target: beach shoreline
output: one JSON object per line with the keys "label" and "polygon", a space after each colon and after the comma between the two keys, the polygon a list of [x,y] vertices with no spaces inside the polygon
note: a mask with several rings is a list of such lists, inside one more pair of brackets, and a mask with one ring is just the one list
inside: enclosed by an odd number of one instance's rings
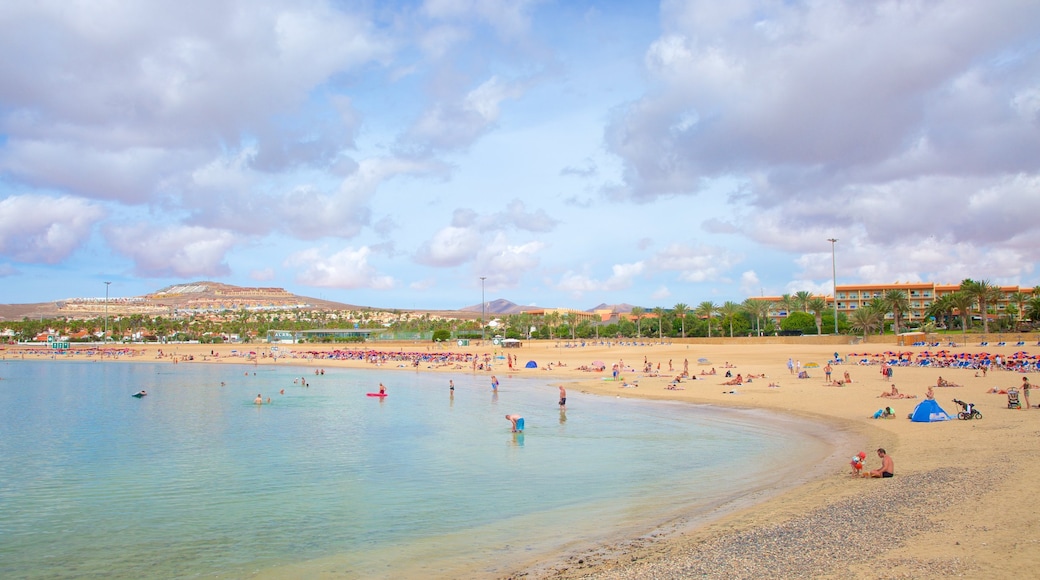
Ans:
{"label": "beach shoreline", "polygon": [[[835,371],[849,372],[854,382],[841,387],[823,386],[823,367],[836,350],[846,361],[874,360],[858,356],[893,351],[918,354],[928,347],[898,347],[891,341],[851,345],[843,343],[724,344],[685,342],[568,347],[569,341],[533,341],[516,350],[477,346],[440,348],[421,343],[345,345],[278,345],[278,351],[325,353],[334,349],[437,354],[449,352],[491,357],[517,355],[518,365],[494,364],[489,371],[421,363],[421,370],[468,376],[539,376],[550,382],[600,395],[668,400],[773,411],[845,430],[862,446],[839,452],[819,466],[820,474],[706,522],[680,522],[644,536],[564,553],[549,561],[534,562],[500,577],[517,578],[632,578],[643,577],[676,578],[725,572],[730,577],[749,577],[767,570],[769,576],[938,577],[955,574],[968,577],[1029,576],[1039,563],[1040,518],[1012,507],[1028,500],[1040,470],[1031,459],[1033,447],[1040,441],[1040,413],[1006,409],[1006,396],[985,391],[1019,385],[1024,373],[994,370],[982,377],[973,369],[896,366],[890,383],[875,364],[834,364]],[[332,367],[378,368],[402,373],[416,369],[402,360],[383,364],[315,358],[267,357],[271,345],[166,345],[131,345],[138,353],[103,358],[109,360],[146,361],[166,360],[172,364],[222,363],[297,366],[309,373]],[[977,404],[985,419],[928,424],[912,423],[905,418],[939,376],[962,386],[936,389],[936,398],[947,412],[956,413],[953,397]],[[722,546],[787,545],[808,518],[826,522],[825,527],[841,527],[848,541],[829,533],[793,544],[753,566],[751,551],[736,554]],[[896,478],[885,480],[852,478],[848,458],[858,451],[867,452],[867,470],[879,465],[873,449],[884,446],[896,461]],[[1040,355],[1038,347],[959,347],[958,353],[992,352],[1008,357],[1018,350]],[[733,373],[766,375],[738,386],[723,385],[727,362]],[[25,347],[7,345],[2,358],[52,358],[47,353],[25,354]],[[799,380],[785,367],[788,359],[801,363],[811,377]],[[878,398],[892,384],[917,399]],[[670,390],[672,378],[681,372],[686,359],[691,376],[701,380],[684,380]],[[895,406],[896,418],[872,420],[872,413],[885,406]],[[618,381],[602,380],[616,362],[624,366]],[[608,367],[602,373],[577,370],[599,359]],[[102,360],[99,356],[74,355],[54,359]],[[258,353],[251,360],[229,354],[243,350]],[[659,375],[641,372],[648,362]],[[868,542],[850,550],[844,543]],[[717,568],[699,568],[697,562],[708,562]],[[522,368],[529,359],[540,368]],[[714,367],[718,374],[700,376]]]}

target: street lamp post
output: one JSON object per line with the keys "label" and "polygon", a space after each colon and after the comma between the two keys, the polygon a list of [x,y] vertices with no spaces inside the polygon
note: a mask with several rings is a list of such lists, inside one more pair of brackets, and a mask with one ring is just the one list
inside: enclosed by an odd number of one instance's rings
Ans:
{"label": "street lamp post", "polygon": [[484,287],[485,275],[480,277],[481,282],[482,298],[481,309],[482,307],[481,321],[482,343],[486,340],[485,333],[485,307],[486,303],[485,300]]}
{"label": "street lamp post", "polygon": [[834,331],[837,336],[838,333],[838,308],[837,304],[836,281],[835,243],[839,240],[835,238],[829,238],[827,241],[831,242],[832,248],[832,291],[834,310]]}
{"label": "street lamp post", "polygon": [[107,342],[108,320],[108,311],[109,291],[110,281],[104,282],[106,286],[105,309],[105,318],[104,331],[102,339],[103,343]]}

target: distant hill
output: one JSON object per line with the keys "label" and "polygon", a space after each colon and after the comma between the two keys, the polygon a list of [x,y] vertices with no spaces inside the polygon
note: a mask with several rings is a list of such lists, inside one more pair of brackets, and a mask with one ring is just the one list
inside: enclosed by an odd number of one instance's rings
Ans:
{"label": "distant hill", "polygon": [[630,313],[635,306],[625,303],[610,305],[611,304],[602,303],[586,311],[589,312],[593,312],[599,310],[608,310],[620,313]]}
{"label": "distant hill", "polygon": [[[530,310],[532,307],[525,307],[504,299],[498,299],[487,302],[484,311],[485,313],[506,315],[518,314],[525,310]],[[469,312],[480,313],[482,310],[480,304],[468,306],[460,309],[463,312]]]}
{"label": "distant hill", "polygon": [[71,298],[50,302],[31,304],[0,304],[0,320],[20,320],[26,317],[35,318],[69,317],[76,318],[87,318],[107,314],[114,316],[134,314],[157,315],[167,315],[178,309],[236,310],[246,308],[302,308],[332,310],[367,310],[368,308],[292,294],[281,288],[267,287],[243,287],[209,281],[199,281],[169,286],[143,296],[111,298],[107,301],[95,297]]}

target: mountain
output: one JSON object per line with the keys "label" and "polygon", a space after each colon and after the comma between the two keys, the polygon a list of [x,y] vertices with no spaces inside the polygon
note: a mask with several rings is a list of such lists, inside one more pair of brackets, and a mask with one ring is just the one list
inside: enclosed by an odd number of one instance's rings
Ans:
{"label": "mountain", "polygon": [[602,302],[601,304],[590,309],[586,312],[593,312],[599,310],[608,310],[620,313],[630,313],[634,306],[626,303],[616,304],[611,305]]}
{"label": "mountain", "polygon": [[[487,302],[485,307],[484,312],[488,314],[505,315],[518,314],[525,310],[530,310],[532,307],[525,307],[504,299],[497,299]],[[475,305],[469,306],[460,309],[459,311],[480,313],[482,311],[480,303]]]}
{"label": "mountain", "polygon": [[293,294],[281,288],[269,287],[243,287],[209,281],[200,281],[171,285],[143,296],[127,297],[114,297],[107,300],[94,297],[76,297],[50,302],[31,304],[0,304],[0,320],[18,320],[26,317],[35,318],[67,317],[84,318],[106,315],[117,316],[134,314],[151,315],[168,315],[177,310],[235,310],[245,308],[298,308],[332,310],[362,310],[367,308]]}

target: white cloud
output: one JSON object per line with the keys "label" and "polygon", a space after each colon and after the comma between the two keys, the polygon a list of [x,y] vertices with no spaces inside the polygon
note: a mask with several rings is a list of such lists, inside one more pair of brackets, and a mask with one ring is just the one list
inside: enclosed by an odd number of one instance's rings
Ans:
{"label": "white cloud", "polygon": [[348,289],[367,288],[385,290],[395,287],[395,282],[392,277],[378,272],[368,261],[371,252],[370,248],[363,246],[359,248],[348,247],[328,256],[323,249],[313,248],[295,253],[286,260],[285,265],[301,269],[297,277],[297,282],[311,286]]}
{"label": "white cloud", "polygon": [[696,247],[678,243],[673,243],[664,249],[656,253],[649,263],[649,270],[678,272],[680,280],[691,282],[701,282],[718,280],[733,265],[739,261],[740,257],[723,248],[703,246]]}
{"label": "white cloud", "polygon": [[95,204],[85,200],[71,197],[56,198],[30,194],[11,196],[0,200],[0,254],[22,262],[41,262],[51,264],[57,263],[65,259],[85,242],[90,235],[94,225],[104,217],[106,212]]}
{"label": "white cloud", "polygon": [[472,259],[478,252],[482,244],[481,236],[474,229],[449,226],[438,231],[431,240],[425,243],[419,250],[416,256],[416,261],[428,265],[442,267],[456,266]]}
{"label": "white cloud", "polygon": [[187,226],[172,226],[161,228],[145,224],[124,226],[110,226],[105,229],[105,236],[112,249],[134,261],[136,274],[147,277],[170,277],[195,278],[201,276],[223,276],[231,272],[225,261],[226,254],[235,244],[234,235],[224,230]]}

